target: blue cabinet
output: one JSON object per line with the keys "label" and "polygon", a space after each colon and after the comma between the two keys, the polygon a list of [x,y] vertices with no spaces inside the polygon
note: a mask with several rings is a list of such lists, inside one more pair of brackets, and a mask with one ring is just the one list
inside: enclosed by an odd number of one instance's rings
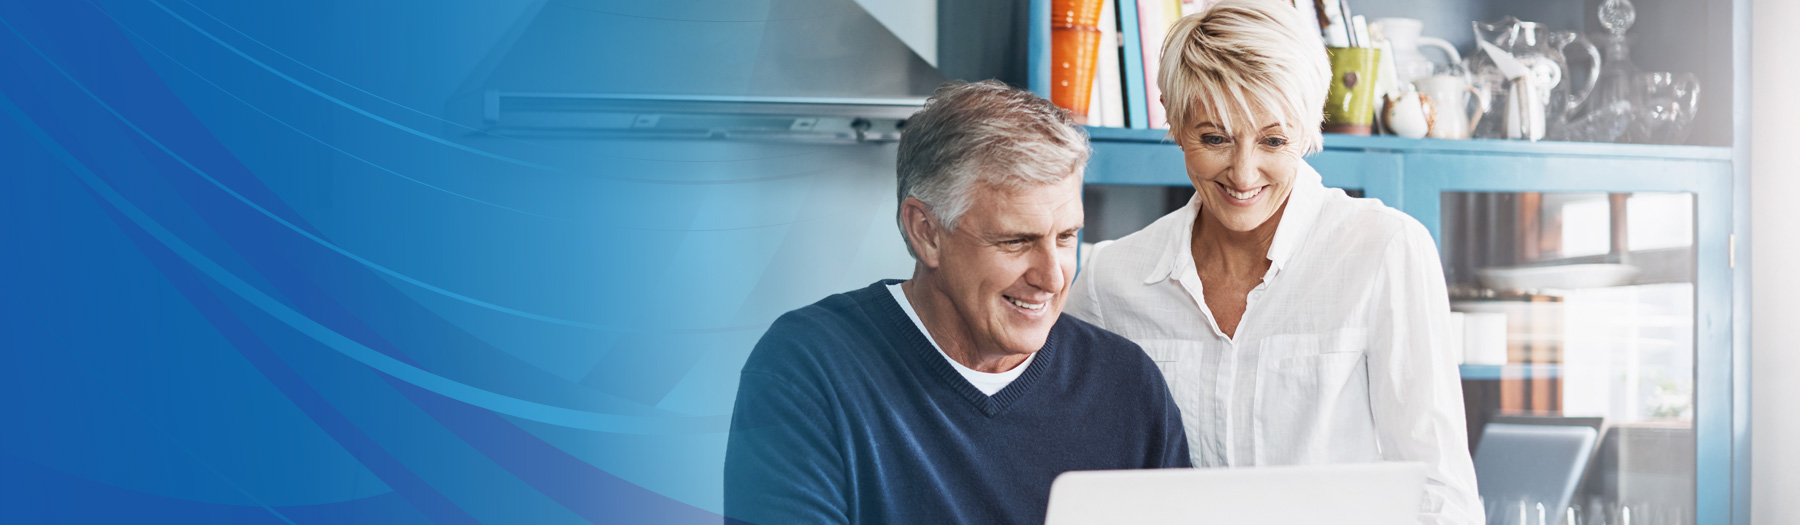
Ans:
{"label": "blue cabinet", "polygon": [[[1731,516],[1733,474],[1748,458],[1734,443],[1744,422],[1733,410],[1741,401],[1734,390],[1733,299],[1733,162],[1731,149],[1716,147],[1418,140],[1327,135],[1324,151],[1308,159],[1330,186],[1359,190],[1415,217],[1431,231],[1445,255],[1446,268],[1468,267],[1460,279],[1452,272],[1453,303],[1460,312],[1509,311],[1506,361],[1464,365],[1465,397],[1472,399],[1469,417],[1480,422],[1494,416],[1596,416],[1605,418],[1607,433],[1600,446],[1606,465],[1597,464],[1599,491],[1629,502],[1640,517],[1650,513],[1677,517],[1673,522],[1728,523]],[[1095,152],[1086,180],[1091,185],[1188,186],[1179,149],[1158,130],[1090,128]],[[1632,267],[1639,276],[1632,281],[1579,285],[1582,289],[1519,292],[1491,287],[1472,273],[1495,271],[1492,244],[1512,244],[1541,252],[1515,261],[1523,271],[1546,268]],[[1534,206],[1544,219],[1534,231],[1514,226],[1538,220],[1538,214],[1500,225],[1481,223],[1496,216],[1471,216],[1464,203],[1472,200]],[[1459,235],[1471,220],[1502,234]],[[1458,260],[1475,251],[1490,253],[1486,262]],[[1627,238],[1611,241],[1628,227],[1638,229]],[[1647,505],[1646,498],[1675,503]]]}
{"label": "blue cabinet", "polygon": [[[1498,411],[1502,417],[1602,416],[1601,443],[1583,485],[1583,522],[1618,522],[1619,512],[1630,506],[1636,522],[1724,524],[1749,522],[1748,339],[1743,321],[1745,272],[1734,255],[1746,245],[1748,1],[1634,0],[1641,22],[1634,57],[1642,67],[1701,73],[1706,96],[1691,146],[1473,140],[1458,141],[1326,135],[1323,151],[1307,159],[1329,186],[1355,190],[1415,217],[1429,229],[1443,252],[1454,308],[1467,316],[1503,316],[1503,354],[1461,367],[1473,430]],[[1143,118],[1129,118],[1135,129],[1090,127],[1095,152],[1085,181],[1117,208],[1119,196],[1158,195],[1135,190],[1105,194],[1117,185],[1170,187],[1151,207],[1176,206],[1187,181],[1179,149],[1166,138],[1166,130],[1142,129]],[[1456,40],[1470,16],[1496,19],[1505,13],[1577,29],[1600,2],[1464,0],[1447,4],[1358,0],[1367,13],[1427,18],[1427,33]],[[1029,87],[1049,94],[1049,0],[1030,0]],[[1144,72],[1127,59],[1123,73],[1127,95],[1142,93]],[[1564,289],[1512,289],[1547,276]],[[1134,23],[1124,33],[1127,56],[1137,56]],[[1613,281],[1580,281],[1620,271]],[[1118,0],[1128,15],[1138,0]],[[1141,108],[1141,94],[1127,105]]]}

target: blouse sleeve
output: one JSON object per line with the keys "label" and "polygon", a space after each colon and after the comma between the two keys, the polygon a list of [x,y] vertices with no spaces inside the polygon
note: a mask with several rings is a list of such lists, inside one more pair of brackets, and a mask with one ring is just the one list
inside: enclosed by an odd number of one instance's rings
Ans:
{"label": "blouse sleeve", "polygon": [[1413,461],[1427,464],[1427,481],[1418,523],[1431,524],[1481,524],[1485,517],[1478,498],[1472,461],[1468,451],[1463,403],[1457,361],[1448,344],[1450,313],[1443,271],[1435,244],[1421,224],[1409,219],[1404,227],[1387,245],[1371,312],[1374,316],[1368,365],[1371,408],[1383,459],[1390,461]]}

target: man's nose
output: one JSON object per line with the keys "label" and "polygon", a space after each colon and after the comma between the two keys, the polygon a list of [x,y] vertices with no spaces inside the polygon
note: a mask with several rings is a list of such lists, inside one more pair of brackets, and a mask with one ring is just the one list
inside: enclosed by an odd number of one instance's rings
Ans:
{"label": "man's nose", "polygon": [[1034,248],[1030,256],[1026,276],[1026,282],[1036,288],[1054,293],[1060,293],[1064,285],[1064,277],[1063,266],[1060,260],[1061,254],[1055,242],[1045,242]]}

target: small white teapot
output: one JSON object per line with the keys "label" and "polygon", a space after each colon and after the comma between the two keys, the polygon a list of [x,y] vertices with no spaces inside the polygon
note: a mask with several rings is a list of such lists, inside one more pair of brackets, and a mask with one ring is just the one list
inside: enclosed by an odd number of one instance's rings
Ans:
{"label": "small white teapot", "polygon": [[1435,108],[1430,97],[1417,91],[1408,90],[1384,95],[1385,107],[1383,117],[1383,122],[1389,132],[1395,135],[1408,138],[1421,138],[1427,136],[1432,130],[1437,117]]}

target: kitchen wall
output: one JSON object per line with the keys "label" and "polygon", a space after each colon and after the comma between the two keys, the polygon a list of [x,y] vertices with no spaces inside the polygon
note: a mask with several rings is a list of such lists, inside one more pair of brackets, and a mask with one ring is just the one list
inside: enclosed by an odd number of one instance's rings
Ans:
{"label": "kitchen wall", "polygon": [[1752,522],[1761,524],[1800,523],[1800,508],[1790,498],[1800,492],[1800,416],[1800,380],[1800,322],[1800,271],[1800,208],[1800,171],[1791,149],[1800,135],[1800,70],[1794,69],[1795,57],[1800,55],[1800,34],[1792,30],[1800,20],[1800,3],[1784,0],[1754,0],[1752,15],[1752,143],[1751,252],[1752,274],[1753,413]]}

